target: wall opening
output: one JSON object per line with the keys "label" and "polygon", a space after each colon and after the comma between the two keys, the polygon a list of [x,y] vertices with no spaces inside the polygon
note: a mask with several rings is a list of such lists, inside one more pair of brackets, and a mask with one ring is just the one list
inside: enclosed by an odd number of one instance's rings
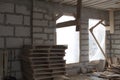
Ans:
{"label": "wall opening", "polygon": [[[70,27],[57,28],[56,31],[56,37],[57,35],[56,39],[57,45],[67,45],[68,46],[68,50],[67,48],[66,53],[64,59],[66,60],[66,64],[77,63],[79,62],[79,57],[80,59],[79,54],[80,52],[79,51],[80,47],[79,49],[79,39],[80,41],[79,36],[79,32],[76,32],[76,27],[74,26],[68,26]],[[59,23],[71,20],[75,20],[76,19],[72,16],[67,16],[65,15],[63,16],[56,21],[56,23]]]}
{"label": "wall opening", "polygon": [[[100,60],[105,60],[105,58],[103,54],[97,45],[97,44],[94,39],[90,32],[89,33],[89,61]],[[104,51],[105,53],[105,38],[106,34],[105,31],[105,27],[103,25],[99,24],[95,29],[94,27],[93,33],[98,41],[100,45]],[[89,19],[89,29],[98,23],[100,20],[94,19]]]}

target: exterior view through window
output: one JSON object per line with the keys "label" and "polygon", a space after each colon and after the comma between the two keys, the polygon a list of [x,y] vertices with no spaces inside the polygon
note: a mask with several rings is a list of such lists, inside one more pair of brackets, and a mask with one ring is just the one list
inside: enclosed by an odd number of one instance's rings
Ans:
{"label": "exterior view through window", "polygon": [[[100,60],[104,60],[105,59],[101,51],[97,45],[97,44],[94,39],[90,32],[89,33],[89,61]],[[93,33],[98,41],[103,50],[105,51],[105,33],[106,35],[105,31],[105,27],[104,26],[100,24],[101,25],[98,25],[95,29],[94,27]],[[100,20],[93,19],[89,19],[89,29],[98,23]]]}
{"label": "exterior view through window", "polygon": [[[56,30],[56,34],[57,38],[56,36],[57,41],[57,45],[67,45],[68,46],[68,50],[67,48],[66,53],[64,59],[66,60],[66,64],[77,63],[79,62],[79,52],[80,54],[79,49],[80,49],[79,46],[79,39],[80,41],[79,36],[79,32],[76,32],[76,27],[74,26],[67,26],[69,27],[57,28]],[[62,17],[58,19],[56,23],[59,23],[71,20],[75,20],[76,19],[72,16],[62,16]]]}

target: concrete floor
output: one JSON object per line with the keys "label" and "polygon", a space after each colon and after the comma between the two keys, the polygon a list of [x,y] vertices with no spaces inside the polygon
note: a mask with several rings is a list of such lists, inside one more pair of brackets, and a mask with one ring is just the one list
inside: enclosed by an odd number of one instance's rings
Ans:
{"label": "concrete floor", "polygon": [[69,76],[70,80],[107,80],[109,79],[104,79],[96,77],[84,75],[82,74],[79,75]]}

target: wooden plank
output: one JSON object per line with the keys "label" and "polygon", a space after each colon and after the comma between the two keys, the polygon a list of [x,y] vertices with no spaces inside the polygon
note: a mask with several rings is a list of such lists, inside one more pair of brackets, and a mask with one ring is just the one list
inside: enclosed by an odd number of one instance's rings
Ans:
{"label": "wooden plank", "polygon": [[34,71],[44,70],[48,70],[51,69],[49,70],[58,69],[65,69],[65,67],[64,66],[61,66],[57,67],[54,68],[52,67],[47,68],[43,67],[45,68],[38,68],[32,70]]}
{"label": "wooden plank", "polygon": [[62,14],[58,14],[55,16],[55,20],[57,20],[64,15]]}
{"label": "wooden plank", "polygon": [[70,20],[72,21],[68,21],[60,23],[57,24],[56,27],[59,28],[65,27],[74,26],[76,21],[74,20]]}
{"label": "wooden plank", "polygon": [[93,33],[93,29],[103,22],[103,20],[100,21],[94,26],[89,29],[91,34],[92,34],[92,35],[98,46],[104,56],[106,60],[109,64],[110,65],[111,65],[107,57],[107,56],[100,45],[95,36]]}
{"label": "wooden plank", "polygon": [[82,4],[82,0],[77,0],[77,7],[76,11],[77,9],[76,22],[76,31],[80,31],[81,27],[81,14]]}
{"label": "wooden plank", "polygon": [[110,33],[114,33],[114,10],[110,10],[109,12],[109,16],[110,26]]}
{"label": "wooden plank", "polygon": [[2,80],[3,72],[3,53],[4,52],[0,51],[0,79]]}
{"label": "wooden plank", "polygon": [[7,75],[8,71],[8,53],[5,49],[4,54],[4,76],[7,76],[8,74]]}

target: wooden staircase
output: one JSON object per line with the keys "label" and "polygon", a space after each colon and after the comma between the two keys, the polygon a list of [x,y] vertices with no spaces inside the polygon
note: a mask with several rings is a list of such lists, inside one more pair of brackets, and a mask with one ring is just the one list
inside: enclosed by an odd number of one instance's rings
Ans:
{"label": "wooden staircase", "polygon": [[24,51],[22,55],[22,69],[23,75],[25,80],[52,80],[57,76],[61,75],[65,75],[66,74],[65,65],[65,60],[63,60],[63,58],[65,55],[65,49],[67,49],[67,46],[59,45],[38,45],[40,46],[36,45],[38,46],[26,46],[24,47]]}

